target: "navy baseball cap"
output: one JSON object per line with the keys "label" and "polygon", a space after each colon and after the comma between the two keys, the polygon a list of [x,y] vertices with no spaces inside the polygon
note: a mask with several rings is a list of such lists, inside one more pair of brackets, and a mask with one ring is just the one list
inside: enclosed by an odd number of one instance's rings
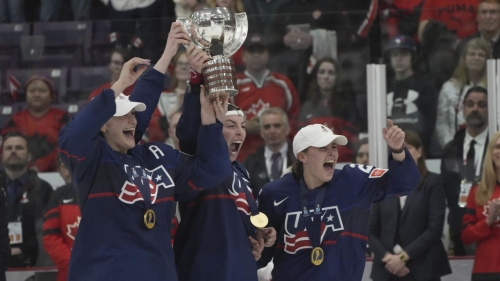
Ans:
{"label": "navy baseball cap", "polygon": [[268,48],[267,42],[265,38],[260,34],[256,34],[250,35],[250,33],[247,37],[245,42],[243,46],[245,50],[251,51],[254,50],[267,50]]}
{"label": "navy baseball cap", "polygon": [[385,50],[385,52],[387,52],[394,49],[403,49],[408,50],[414,52],[416,52],[416,46],[414,42],[409,36],[403,35],[397,35],[389,41],[387,46]]}

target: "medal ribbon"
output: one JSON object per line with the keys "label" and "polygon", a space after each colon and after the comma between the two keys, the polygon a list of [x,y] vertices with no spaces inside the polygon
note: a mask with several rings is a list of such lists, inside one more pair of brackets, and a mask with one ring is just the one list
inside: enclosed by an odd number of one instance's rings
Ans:
{"label": "medal ribbon", "polygon": [[321,232],[321,205],[324,199],[326,193],[327,187],[327,183],[319,187],[318,188],[314,204],[314,209],[312,213],[310,211],[308,207],[309,205],[309,192],[303,178],[300,181],[300,195],[302,211],[302,218],[306,219],[307,225],[307,232],[313,248],[320,246]]}
{"label": "medal ribbon", "polygon": [[[259,214],[258,207],[256,201],[253,196],[248,189],[247,186],[242,186],[242,188],[244,192],[249,206],[251,211],[252,216]],[[235,164],[235,165],[239,172],[241,172],[243,176],[247,181],[250,186],[251,188],[252,186],[252,185],[250,181],[246,176],[246,174],[239,166],[239,164]]]}

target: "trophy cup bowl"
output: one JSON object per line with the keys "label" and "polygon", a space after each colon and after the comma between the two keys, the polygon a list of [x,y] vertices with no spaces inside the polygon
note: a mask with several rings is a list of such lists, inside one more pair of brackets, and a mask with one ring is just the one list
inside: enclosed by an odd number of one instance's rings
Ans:
{"label": "trophy cup bowl", "polygon": [[208,53],[210,58],[203,65],[203,74],[205,82],[206,93],[211,99],[215,99],[215,93],[219,92],[221,98],[225,95],[235,96],[238,92],[236,80],[236,73],[234,63],[229,57],[235,53],[242,45],[246,38],[248,30],[248,21],[245,13],[239,13],[233,14],[229,9],[222,7],[215,7],[217,8],[205,9],[195,12],[189,17],[179,17],[176,22],[180,22],[191,38],[191,42],[194,46],[203,50]]}

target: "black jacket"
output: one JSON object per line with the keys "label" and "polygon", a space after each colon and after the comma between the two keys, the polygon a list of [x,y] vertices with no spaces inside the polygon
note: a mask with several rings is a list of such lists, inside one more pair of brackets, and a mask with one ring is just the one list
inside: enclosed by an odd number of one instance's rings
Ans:
{"label": "black jacket", "polygon": [[[266,183],[270,182],[270,178],[267,172],[264,153],[265,151],[265,145],[259,147],[255,153],[250,155],[245,161],[244,164],[250,176],[250,179],[252,184],[256,190],[261,190]],[[288,146],[287,157],[287,167],[291,167],[296,157],[293,154],[292,146],[289,142]]]}
{"label": "black jacket", "polygon": [[[23,254],[16,256],[11,256],[9,264],[9,267],[16,267],[35,266],[38,254],[38,246],[37,230],[41,233],[41,229],[44,209],[48,202],[53,191],[50,184],[40,179],[35,171],[28,170],[27,173],[26,183],[23,190],[16,199],[16,203],[12,206],[8,203],[8,208],[9,222],[21,221],[23,238],[23,243],[11,246],[20,248]],[[7,188],[6,184],[7,178],[5,171],[0,171],[0,188],[7,192]]]}
{"label": "black jacket", "polygon": [[8,214],[6,194],[3,190],[0,190],[0,281],[5,281],[6,279],[5,272],[8,266],[10,255],[10,244],[8,228]]}
{"label": "black jacket", "polygon": [[[463,146],[467,130],[463,129],[456,133],[454,139],[445,146],[441,163],[441,175],[444,181],[444,189],[446,194],[447,204],[449,209],[448,220],[450,236],[454,243],[460,245],[455,245],[455,248],[464,246],[461,242],[460,237],[462,226],[462,220],[464,213],[464,208],[460,208],[458,205],[461,181],[465,178],[465,167],[463,161]],[[484,163],[484,158],[487,148],[489,136],[487,137],[482,158]],[[454,254],[465,255],[465,253],[457,253]],[[481,170],[483,166],[483,163],[481,163]]]}
{"label": "black jacket", "polygon": [[[391,275],[381,260],[387,252],[393,253],[394,244],[399,244],[410,257],[407,266],[415,280],[430,280],[451,273],[450,267],[445,249],[441,240],[445,215],[445,197],[442,178],[437,174],[429,172],[423,182],[408,195],[402,211],[399,210],[399,197],[392,197],[373,205],[371,210],[368,242],[375,255],[372,269],[371,278],[376,281],[383,280],[389,280]],[[398,224],[399,211],[401,217]]]}

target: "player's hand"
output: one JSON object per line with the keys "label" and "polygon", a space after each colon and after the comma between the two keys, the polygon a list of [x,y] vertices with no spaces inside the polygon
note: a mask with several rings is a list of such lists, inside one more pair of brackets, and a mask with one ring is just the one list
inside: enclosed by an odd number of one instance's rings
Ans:
{"label": "player's hand", "polygon": [[410,272],[409,268],[405,266],[404,267],[400,269],[400,270],[395,273],[395,275],[401,278],[402,278],[409,274]]}
{"label": "player's hand", "polygon": [[392,120],[391,119],[387,119],[387,128],[383,128],[383,135],[384,139],[389,147],[393,150],[397,150],[401,148],[403,146],[405,138],[405,134],[403,130],[401,129],[396,125],[394,125]]}
{"label": "player's hand", "polygon": [[196,71],[197,73],[201,74],[203,70],[203,65],[205,61],[209,58],[207,53],[201,49],[195,47],[195,46],[191,45],[187,47],[186,54],[187,59],[192,70]]}
{"label": "player's hand", "polygon": [[252,254],[253,254],[256,261],[260,260],[260,259],[262,256],[262,252],[264,248],[265,243],[263,238],[261,238],[257,240],[249,236],[249,239],[251,244]]}
{"label": "player's hand", "polygon": [[221,122],[224,122],[225,120],[228,109],[229,98],[229,94],[228,94],[224,92],[216,92],[215,95],[215,99],[213,102],[213,106],[216,114],[216,118]]}
{"label": "player's hand", "polygon": [[258,229],[256,234],[257,240],[260,238],[264,239],[265,247],[269,247],[273,246],[276,240],[276,231],[274,227],[270,227],[266,228]]}
{"label": "player's hand", "polygon": [[[122,93],[124,89],[135,83],[140,76],[146,69],[149,64],[150,66],[150,60],[135,57],[130,60],[126,62],[123,66],[118,79],[111,87],[115,92],[115,97]],[[133,70],[138,66],[139,66],[137,70]]]}
{"label": "player's hand", "polygon": [[163,54],[172,57],[176,54],[180,45],[180,44],[184,44],[188,45],[192,42],[191,41],[190,37],[179,22],[175,22],[171,24],[171,29],[168,35],[167,42]]}
{"label": "player's hand", "polygon": [[394,255],[390,254],[391,255],[387,255],[381,260],[385,263],[386,263],[385,267],[391,274],[395,274],[398,271],[405,266],[405,263],[401,261],[400,257],[398,255]]}

